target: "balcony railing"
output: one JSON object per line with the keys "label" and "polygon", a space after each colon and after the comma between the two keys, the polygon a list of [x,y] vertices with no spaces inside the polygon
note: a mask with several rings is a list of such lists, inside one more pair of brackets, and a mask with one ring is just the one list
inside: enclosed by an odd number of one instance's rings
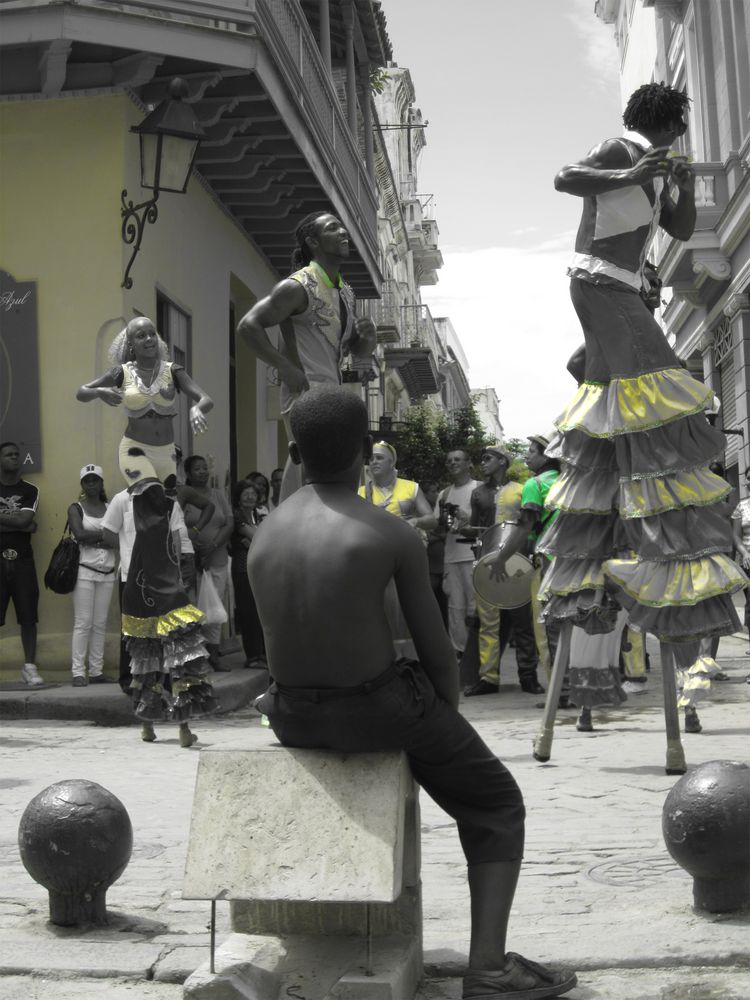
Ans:
{"label": "balcony railing", "polygon": [[426,304],[416,304],[401,306],[402,320],[403,342],[405,346],[413,346],[426,347],[434,354],[436,362],[441,358],[447,357],[447,349],[442,343],[429,308]]}
{"label": "balcony railing", "polygon": [[380,299],[358,299],[358,310],[361,314],[371,318],[377,329],[378,342],[382,344],[396,344],[401,343],[402,333],[401,308],[399,304],[398,284],[394,279],[386,279],[382,287]]}
{"label": "balcony railing", "polygon": [[266,24],[269,34],[274,33],[283,44],[286,54],[284,61],[295,73],[298,98],[318,126],[319,136],[329,153],[331,163],[335,163],[339,181],[343,180],[355,199],[355,206],[364,205],[364,211],[358,211],[358,221],[372,241],[376,241],[376,200],[373,183],[368,176],[357,144],[350,131],[337,97],[333,83],[327,75],[314,37],[296,0],[245,0],[249,4],[256,3],[259,11],[267,10],[271,22]]}
{"label": "balcony railing", "polygon": [[282,69],[285,82],[308,120],[323,162],[331,165],[336,179],[345,194],[348,208],[366,235],[373,254],[376,246],[377,203],[374,184],[367,173],[358,142],[352,135],[332,83],[326,71],[314,36],[297,0],[134,0],[129,0],[124,4],[115,4],[107,0],[78,0],[62,3],[58,0],[2,0],[0,9],[3,14],[26,12],[38,13],[46,8],[60,9],[69,6],[78,18],[87,11],[110,17],[114,14],[123,18],[143,17],[155,26],[165,22],[208,29],[214,32],[248,37],[248,45],[257,44],[258,38],[268,50],[274,63]]}

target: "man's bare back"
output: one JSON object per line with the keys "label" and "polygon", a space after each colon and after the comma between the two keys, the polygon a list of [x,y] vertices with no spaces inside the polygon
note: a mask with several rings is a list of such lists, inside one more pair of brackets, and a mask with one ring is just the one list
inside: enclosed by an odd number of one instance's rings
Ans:
{"label": "man's bare back", "polygon": [[457,701],[455,661],[430,586],[424,547],[415,531],[389,513],[372,506],[341,482],[308,484],[283,503],[266,519],[253,540],[248,559],[248,571],[264,630],[270,669],[275,681],[289,687],[351,687],[380,675],[393,661],[392,638],[384,610],[384,591],[392,577],[423,667],[446,699]]}

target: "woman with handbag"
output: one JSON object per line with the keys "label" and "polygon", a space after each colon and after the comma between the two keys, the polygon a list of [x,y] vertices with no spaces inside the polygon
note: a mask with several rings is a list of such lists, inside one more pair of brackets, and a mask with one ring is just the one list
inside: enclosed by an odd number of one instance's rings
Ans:
{"label": "woman with handbag", "polygon": [[[73,593],[74,622],[72,640],[72,683],[74,687],[113,682],[103,674],[103,664],[107,617],[115,580],[115,553],[105,542],[101,523],[108,506],[101,467],[89,463],[80,470],[81,495],[79,501],[70,505],[68,512],[68,525],[79,546],[79,561],[77,581]],[[88,650],[88,680],[86,674],[86,660]]]}

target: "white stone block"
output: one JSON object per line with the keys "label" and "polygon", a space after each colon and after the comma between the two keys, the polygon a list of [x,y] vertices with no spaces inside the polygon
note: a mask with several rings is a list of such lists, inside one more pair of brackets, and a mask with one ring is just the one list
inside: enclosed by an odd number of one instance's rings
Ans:
{"label": "white stone block", "polygon": [[340,754],[327,751],[289,749],[276,746],[258,750],[202,750],[198,767],[183,895],[186,899],[210,899],[331,902],[393,902],[402,888],[405,801],[413,782],[405,755],[400,753]]}

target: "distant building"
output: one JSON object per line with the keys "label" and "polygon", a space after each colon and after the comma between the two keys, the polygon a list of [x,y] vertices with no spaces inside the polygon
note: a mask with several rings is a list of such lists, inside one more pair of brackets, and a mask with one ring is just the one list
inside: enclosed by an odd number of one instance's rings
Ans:
{"label": "distant building", "polygon": [[486,386],[482,388],[472,388],[471,393],[475,401],[476,409],[486,433],[497,442],[504,442],[504,429],[499,417],[499,400],[496,391],[493,387]]}
{"label": "distant building", "polygon": [[426,141],[422,113],[415,105],[415,90],[409,70],[390,61],[379,75],[375,95],[374,150],[378,200],[378,263],[383,277],[380,298],[358,303],[374,320],[378,331],[378,360],[381,379],[368,385],[368,402],[372,427],[384,430],[397,427],[412,402],[427,401],[437,409],[454,409],[468,400],[468,385],[462,365],[455,361],[447,337],[457,344],[459,340],[448,319],[436,320],[421,298],[421,287],[437,283],[437,273],[443,262],[438,243],[439,232],[435,216],[433,195],[419,193],[418,162]]}
{"label": "distant building", "polygon": [[652,249],[666,290],[662,320],[665,332],[692,372],[711,386],[722,402],[719,423],[728,434],[725,464],[734,483],[749,465],[750,429],[750,143],[750,4],[745,0],[597,0],[596,15],[613,26],[620,53],[623,102],[639,84],[660,79],[675,87],[684,87],[692,100],[686,135],[679,142],[680,149],[691,157],[696,174],[697,225],[693,237],[685,243],[660,232]]}
{"label": "distant building", "polygon": [[472,397],[467,377],[468,363],[457,333],[449,317],[435,317],[434,321],[438,332],[440,341],[446,348],[446,353],[439,356],[438,363],[440,378],[440,393],[444,410],[449,412],[464,407]]}

